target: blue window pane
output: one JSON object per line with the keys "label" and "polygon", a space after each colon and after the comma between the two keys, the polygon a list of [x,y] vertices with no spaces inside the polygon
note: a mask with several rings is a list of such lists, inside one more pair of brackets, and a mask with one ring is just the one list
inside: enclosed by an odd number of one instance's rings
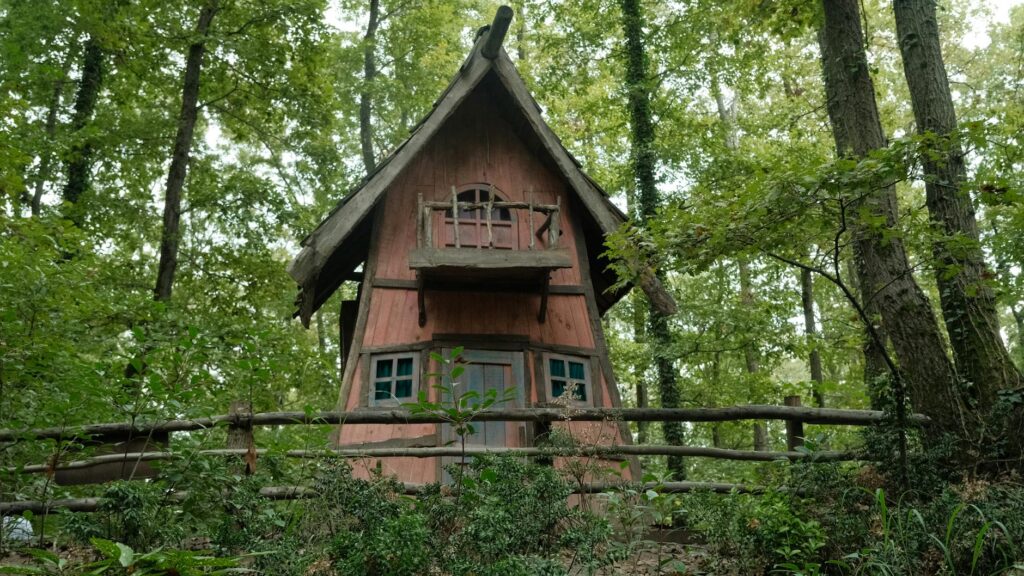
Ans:
{"label": "blue window pane", "polygon": [[561,397],[564,393],[566,384],[564,380],[552,380],[552,398],[556,398]]}
{"label": "blue window pane", "polygon": [[383,400],[391,398],[391,391],[390,382],[377,382],[375,385],[374,400]]}
{"label": "blue window pane", "polygon": [[386,378],[392,376],[393,360],[378,360],[376,366],[376,378]]}
{"label": "blue window pane", "polygon": [[577,399],[581,401],[587,401],[587,388],[584,382],[579,382],[576,386],[574,394]]}
{"label": "blue window pane", "polygon": [[395,388],[395,396],[399,398],[407,398],[412,396],[412,380],[397,380]]}
{"label": "blue window pane", "polygon": [[397,376],[408,376],[412,375],[413,371],[413,360],[410,356],[406,358],[399,358],[397,361]]}
{"label": "blue window pane", "polygon": [[581,363],[569,361],[569,375],[571,379],[578,380],[584,380],[585,378],[584,365]]}
{"label": "blue window pane", "polygon": [[555,359],[549,359],[549,368],[550,376],[555,377],[565,377],[565,365],[564,361]]}

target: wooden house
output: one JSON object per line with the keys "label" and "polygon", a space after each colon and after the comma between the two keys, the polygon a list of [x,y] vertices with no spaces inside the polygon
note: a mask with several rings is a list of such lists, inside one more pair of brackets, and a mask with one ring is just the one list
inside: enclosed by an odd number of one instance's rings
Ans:
{"label": "wooden house", "polygon": [[[420,390],[435,394],[425,374],[436,372],[429,355],[462,345],[467,369],[459,384],[482,392],[514,390],[513,405],[523,407],[555,405],[613,407],[621,405],[602,330],[601,317],[629,288],[612,288],[616,279],[603,255],[605,235],[616,230],[626,219],[559,142],[500,43],[511,19],[511,10],[503,6],[491,27],[483,29],[468,57],[429,114],[403,143],[307,237],[288,271],[300,285],[299,314],[304,324],[344,281],[358,282],[358,300],[341,304],[344,372],[340,396],[341,409],[352,411],[391,408],[415,401]],[[442,446],[454,439],[444,424],[342,425],[337,439],[343,447]],[[538,432],[526,423],[480,423],[468,444],[515,447],[531,445]],[[409,482],[430,482],[442,478],[441,463],[429,459],[391,458],[371,463]],[[624,423],[568,424],[577,441],[589,444],[630,443],[630,435]],[[649,273],[643,287],[657,302],[672,302]]]}

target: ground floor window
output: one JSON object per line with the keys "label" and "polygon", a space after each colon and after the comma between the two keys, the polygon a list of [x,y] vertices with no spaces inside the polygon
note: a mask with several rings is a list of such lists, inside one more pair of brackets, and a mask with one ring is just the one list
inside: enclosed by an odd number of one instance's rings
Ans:
{"label": "ground floor window", "polygon": [[371,377],[370,406],[396,406],[413,400],[417,392],[419,376],[418,365],[418,355],[411,353],[402,354],[374,355],[371,359]]}
{"label": "ground floor window", "polygon": [[583,357],[550,354],[544,356],[549,396],[553,400],[560,398],[569,398],[573,403],[591,405],[592,399],[591,379],[588,359]]}

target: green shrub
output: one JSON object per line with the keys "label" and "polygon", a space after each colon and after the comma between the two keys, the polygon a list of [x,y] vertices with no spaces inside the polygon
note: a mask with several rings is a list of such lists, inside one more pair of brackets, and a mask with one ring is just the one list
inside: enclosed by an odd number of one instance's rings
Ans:
{"label": "green shrub", "polygon": [[443,494],[441,485],[434,485],[421,498],[419,507],[428,519],[433,548],[438,556],[438,565],[442,571],[454,574],[560,574],[566,571],[557,560],[567,550],[571,563],[592,567],[601,563],[612,530],[605,519],[569,506],[567,500],[572,490],[554,468],[528,463],[516,458],[476,458],[464,471],[454,465],[450,470],[462,491],[450,496]]}

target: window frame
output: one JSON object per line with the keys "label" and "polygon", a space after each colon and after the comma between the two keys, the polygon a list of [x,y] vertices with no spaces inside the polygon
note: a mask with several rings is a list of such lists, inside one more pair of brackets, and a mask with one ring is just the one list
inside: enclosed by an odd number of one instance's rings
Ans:
{"label": "window frame", "polygon": [[[418,396],[420,380],[420,353],[416,351],[382,354],[371,354],[369,360],[369,367],[367,377],[368,384],[366,394],[368,407],[399,407],[405,402],[415,402]],[[411,380],[411,390],[409,397],[396,397],[397,382],[401,380]],[[392,363],[392,371],[390,377],[377,377],[377,371],[378,363],[385,361]],[[412,372],[408,375],[398,375],[398,361],[405,359],[412,359]],[[376,397],[377,383],[389,382],[391,397],[378,399]]]}
{"label": "window frame", "polygon": [[[545,392],[549,402],[559,401],[560,396],[554,396],[554,379],[565,381],[566,387],[578,383],[582,384],[586,398],[581,400],[569,399],[569,403],[574,406],[594,406],[594,397],[596,393],[591,365],[591,359],[588,357],[544,352],[542,356]],[[571,378],[570,374],[569,361],[582,365],[584,373],[584,379]],[[564,362],[565,376],[556,377],[551,374],[551,360]]]}
{"label": "window frame", "polygon": [[[509,239],[507,243],[495,243],[493,249],[506,250],[517,250],[516,230],[516,215],[514,210],[505,208],[496,208],[495,212],[505,210],[510,218],[506,220],[492,217],[492,228],[508,228]],[[457,198],[470,192],[474,194],[474,199],[469,202],[481,202],[480,197],[481,192],[485,192],[496,202],[508,202],[504,195],[494,186],[487,183],[475,183],[461,186],[455,189]],[[474,217],[462,217],[462,209],[458,220],[459,224],[473,226],[477,240],[474,246],[461,246],[465,248],[484,249],[488,247],[481,244],[482,236],[482,230],[486,230],[486,216],[481,208],[473,211]],[[444,230],[443,244],[446,249],[454,246],[454,231],[455,221],[450,209],[441,213]],[[459,199],[460,203],[468,200]]]}

